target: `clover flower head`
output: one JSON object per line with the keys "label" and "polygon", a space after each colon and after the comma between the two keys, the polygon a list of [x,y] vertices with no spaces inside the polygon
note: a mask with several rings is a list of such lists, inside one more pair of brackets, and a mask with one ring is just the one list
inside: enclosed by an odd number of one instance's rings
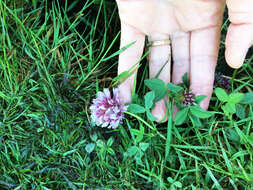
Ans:
{"label": "clover flower head", "polygon": [[223,74],[219,72],[215,74],[215,79],[214,83],[215,87],[219,87],[225,89],[229,89],[230,87],[231,80],[227,78],[225,78]]}
{"label": "clover flower head", "polygon": [[127,106],[122,105],[119,97],[119,93],[117,88],[114,88],[112,98],[109,89],[104,88],[103,92],[99,91],[96,98],[94,100],[93,98],[93,103],[90,107],[91,113],[91,119],[95,122],[97,126],[105,127],[114,129],[118,127],[118,125],[122,123],[123,121],[124,115],[123,111],[127,111]]}
{"label": "clover flower head", "polygon": [[194,97],[195,99],[195,96],[191,91],[187,90],[185,90],[183,94],[184,95],[183,104],[185,106],[195,105],[196,103]]}

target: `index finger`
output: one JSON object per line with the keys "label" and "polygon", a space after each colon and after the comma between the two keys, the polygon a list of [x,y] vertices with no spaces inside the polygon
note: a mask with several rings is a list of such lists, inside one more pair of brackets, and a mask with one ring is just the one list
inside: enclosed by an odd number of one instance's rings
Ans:
{"label": "index finger", "polygon": [[230,25],[227,33],[226,42],[226,50],[225,54],[228,65],[229,65],[233,68],[237,68],[241,67],[243,63],[249,48],[253,45],[253,1],[251,0],[246,0],[242,1],[236,0],[227,0],[227,4],[229,12],[229,18],[232,24]]}
{"label": "index finger", "polygon": [[[121,22],[121,38],[120,47],[122,48],[132,43],[132,42],[136,42],[135,43],[124,51],[119,55],[118,74],[120,74],[125,71],[128,71],[140,60],[143,53],[145,41],[145,35],[137,30],[137,29],[123,22]],[[123,103],[130,103],[131,101],[131,92],[133,88],[134,82],[134,78],[136,77],[137,71],[138,70],[136,70],[133,75],[132,75],[127,79],[119,85],[119,93],[121,100],[122,98]]]}

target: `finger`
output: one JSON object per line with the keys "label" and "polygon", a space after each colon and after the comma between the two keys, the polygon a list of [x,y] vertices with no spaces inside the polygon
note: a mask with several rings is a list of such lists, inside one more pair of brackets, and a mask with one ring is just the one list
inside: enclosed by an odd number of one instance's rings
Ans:
{"label": "finger", "polygon": [[[160,46],[156,46],[150,47],[149,62],[149,70],[150,78],[154,78],[160,71],[158,78],[162,80],[167,84],[170,80],[170,69],[171,63],[170,65],[171,59],[171,49],[170,45],[158,45]],[[166,112],[166,106],[164,100],[159,100],[161,101],[156,102],[155,107],[152,111],[152,113],[158,120],[156,121],[162,121],[165,116]],[[161,34],[157,34],[149,37],[149,41],[165,40],[169,40],[169,35]]]}
{"label": "finger", "polygon": [[240,68],[243,63],[246,56],[248,50],[251,45],[253,45],[253,1],[251,0],[237,1],[239,0],[227,0],[227,4],[229,12],[229,18],[232,24],[230,26],[228,30],[226,41],[226,50],[225,54],[228,65],[229,65],[234,68]]}
{"label": "finger", "polygon": [[[136,29],[122,22],[121,25],[121,42],[120,47],[122,48],[132,43],[132,42],[136,42],[134,44],[124,51],[119,55],[118,74],[120,74],[125,71],[129,71],[140,59],[142,55],[144,47],[145,37],[145,35],[141,33]],[[131,92],[133,88],[134,82],[134,78],[136,77],[137,73],[137,68],[136,70],[133,75],[132,75],[126,80],[119,85],[119,93],[121,100],[122,98],[123,103],[130,103],[131,101]]]}
{"label": "finger", "polygon": [[[190,65],[190,33],[188,32],[176,32],[178,33],[174,33],[171,38],[172,40],[172,48],[173,62],[172,81],[175,85],[176,84],[182,83],[182,78],[185,73],[189,73]],[[178,109],[175,105],[173,108],[173,116],[174,118],[176,114],[178,110]]]}
{"label": "finger", "polygon": [[179,32],[172,35],[172,44],[173,64],[172,81],[175,85],[176,84],[182,83],[182,78],[184,74],[188,72],[189,74],[190,58],[190,33],[180,32]]}
{"label": "finger", "polygon": [[243,63],[249,48],[253,45],[253,24],[238,24],[240,25],[231,24],[229,27],[226,39],[226,51],[225,53],[227,64],[233,68],[239,68],[241,67]]}
{"label": "finger", "polygon": [[217,61],[220,35],[220,27],[212,27],[210,28],[193,31],[191,34],[190,54],[191,58],[191,73],[190,71],[191,88],[193,92],[196,96],[200,95],[204,95],[207,97],[201,102],[200,106],[204,109],[207,109],[209,104],[213,88],[214,76],[215,69]]}

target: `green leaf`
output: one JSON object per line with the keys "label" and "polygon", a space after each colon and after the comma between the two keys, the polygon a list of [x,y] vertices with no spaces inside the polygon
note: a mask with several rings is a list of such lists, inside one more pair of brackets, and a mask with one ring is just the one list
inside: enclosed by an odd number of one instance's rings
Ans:
{"label": "green leaf", "polygon": [[63,157],[67,156],[68,155],[72,154],[78,150],[76,149],[68,151],[64,153],[63,152]]}
{"label": "green leaf", "polygon": [[167,60],[163,65],[157,74],[156,74],[154,78],[158,78],[165,67],[169,62],[170,65],[169,60]]}
{"label": "green leaf", "polygon": [[225,91],[226,90],[224,90],[220,88],[216,88],[215,91],[215,93],[218,98],[221,102],[227,102],[229,98],[229,97]]}
{"label": "green leaf", "polygon": [[168,83],[167,88],[168,86],[168,89],[172,92],[177,93],[183,90],[184,89],[180,86],[174,85],[176,84]]}
{"label": "green leaf", "polygon": [[134,156],[139,150],[139,148],[135,146],[130,146],[132,147],[128,148],[127,153],[129,156]]}
{"label": "green leaf", "polygon": [[155,97],[155,93],[152,91],[150,92],[148,92],[144,97],[145,101],[145,105],[146,109],[151,109],[153,105],[153,102]]}
{"label": "green leaf", "polygon": [[190,119],[194,125],[198,126],[198,127],[202,126],[202,124],[199,118],[193,115],[188,116],[190,117]]}
{"label": "green leaf", "polygon": [[98,137],[96,133],[95,133],[91,135],[90,136],[90,137],[92,141],[96,141]]}
{"label": "green leaf", "polygon": [[137,104],[130,104],[128,107],[128,111],[136,114],[141,113],[143,113],[147,110],[145,108]]}
{"label": "green leaf", "polygon": [[243,98],[240,103],[245,104],[253,104],[253,92],[248,92],[250,93],[245,93]]}
{"label": "green leaf", "polygon": [[136,162],[137,165],[140,165],[144,167],[143,163],[141,159],[144,153],[142,151],[138,151],[140,152],[137,152],[134,158]]}
{"label": "green leaf", "polygon": [[107,142],[107,146],[110,146],[108,147],[112,146],[113,142],[114,142],[114,138],[112,137],[111,136]]}
{"label": "green leaf", "polygon": [[223,189],[215,177],[212,172],[209,168],[205,162],[203,165],[206,169],[207,171],[207,175],[211,178],[214,183],[214,184],[218,190],[222,190]]}
{"label": "green leaf", "polygon": [[178,112],[177,113],[175,117],[175,125],[181,125],[185,120],[188,114],[189,108],[190,107],[185,107],[185,108],[181,110]]}
{"label": "green leaf", "polygon": [[214,113],[203,110],[200,106],[196,105],[197,106],[191,106],[190,109],[191,113],[195,116],[199,118],[203,118],[202,119],[211,117],[213,114]]}
{"label": "green leaf", "polygon": [[196,96],[194,99],[197,104],[199,104],[207,97],[203,95],[198,95],[200,96]]}
{"label": "green leaf", "polygon": [[149,146],[149,143],[140,143],[139,145],[141,150],[142,150],[144,153]]}
{"label": "green leaf", "polygon": [[172,184],[174,181],[170,176],[169,178],[168,176],[167,181]]}
{"label": "green leaf", "polygon": [[117,83],[118,82],[122,82],[127,79],[127,78],[131,76],[132,73],[129,71],[125,71],[123,72],[114,78],[113,81]]}
{"label": "green leaf", "polygon": [[32,170],[28,168],[26,169],[20,169],[19,172],[22,173],[32,172]]}
{"label": "green leaf", "polygon": [[171,109],[173,107],[168,108],[168,115],[167,130],[166,140],[165,155],[165,161],[168,161],[169,154],[170,154],[172,138],[172,134],[173,122],[173,118],[172,114],[173,110]]}
{"label": "green leaf", "polygon": [[105,142],[100,139],[99,140],[98,139],[96,143],[98,147],[103,148],[105,146]]}
{"label": "green leaf", "polygon": [[[77,187],[64,175],[65,171],[64,173],[60,170],[62,169],[57,168],[58,173],[62,176],[67,183],[69,187],[73,190],[77,190]],[[15,189],[17,189],[16,187]]]}
{"label": "green leaf", "polygon": [[177,181],[173,183],[176,187],[181,188],[182,188],[182,183],[178,181]]}
{"label": "green leaf", "polygon": [[111,148],[109,148],[106,150],[110,153],[108,154],[115,155],[115,151]]}
{"label": "green leaf", "polygon": [[240,145],[240,136],[238,134],[235,129],[228,129],[228,131],[227,135],[228,139],[232,141],[233,143],[238,144],[239,143]]}
{"label": "green leaf", "polygon": [[44,131],[45,128],[43,127],[41,127],[37,129],[37,133],[39,133],[43,131]]}
{"label": "green leaf", "polygon": [[167,91],[166,85],[165,84],[162,80],[154,78],[153,79],[145,80],[145,84],[150,90],[154,91],[155,95],[155,101],[157,101],[161,99],[166,95]]}
{"label": "green leaf", "polygon": [[89,143],[91,144],[87,144],[85,148],[85,149],[89,154],[94,150],[95,146],[95,144],[93,143]]}
{"label": "green leaf", "polygon": [[237,104],[236,107],[236,116],[240,118],[240,119],[244,119],[245,117],[245,110],[244,106],[243,106],[239,104]]}
{"label": "green leaf", "polygon": [[138,95],[139,94],[133,93],[132,94],[132,102],[141,102],[141,100]]}
{"label": "green leaf", "polygon": [[105,58],[101,61],[105,61],[104,62],[114,57],[119,55],[119,54],[123,52],[130,47],[136,43],[137,42],[133,42],[125,46],[119,50],[108,57]]}
{"label": "green leaf", "polygon": [[140,130],[134,129],[130,129],[130,131],[137,137],[135,139],[137,143],[141,141],[142,141],[144,132],[144,128],[141,124],[140,126]]}
{"label": "green leaf", "polygon": [[243,93],[233,93],[229,95],[229,96],[228,102],[231,102],[235,104],[239,103],[242,99],[243,99],[244,95]]}
{"label": "green leaf", "polygon": [[188,73],[186,73],[184,74],[182,79],[184,84],[186,88],[189,88],[190,84],[189,83],[189,77]]}
{"label": "green leaf", "polygon": [[250,140],[252,144],[253,142],[253,133],[252,133],[248,136],[249,142]]}
{"label": "green leaf", "polygon": [[227,102],[225,105],[224,107],[223,105],[223,109],[227,112],[232,114],[236,113],[236,109],[235,104],[231,102]]}
{"label": "green leaf", "polygon": [[[136,141],[137,143],[141,141],[142,141],[143,137],[144,131],[138,131],[140,132],[136,134]],[[144,129],[144,128],[143,127],[143,129]]]}

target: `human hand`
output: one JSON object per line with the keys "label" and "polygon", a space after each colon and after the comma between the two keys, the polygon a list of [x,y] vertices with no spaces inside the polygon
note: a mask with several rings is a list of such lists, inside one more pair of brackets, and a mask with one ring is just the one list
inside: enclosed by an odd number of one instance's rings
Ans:
{"label": "human hand", "polygon": [[226,40],[226,52],[225,52],[227,63],[233,68],[237,68],[241,67],[243,63],[247,53],[249,47],[253,45],[253,0],[227,0],[227,4],[229,11],[229,18],[231,22],[231,24],[229,27]]}
{"label": "human hand", "polygon": [[[143,53],[145,37],[147,34],[149,41],[164,40],[171,39],[172,43],[173,67],[172,78],[172,82],[176,84],[181,83],[182,77],[187,71],[189,74],[191,89],[195,95],[207,95],[201,105],[202,108],[207,109],[208,107],[213,88],[214,74],[217,60],[220,34],[220,27],[222,23],[222,18],[225,4],[225,0],[146,0],[117,0],[118,8],[121,21],[121,48],[135,41],[136,43],[119,55],[118,74],[128,70],[139,61]],[[170,71],[171,53],[171,49],[170,45],[162,45],[160,46],[150,47],[149,62],[149,70],[150,78],[155,77],[158,72],[164,65],[168,60],[168,62],[158,77],[166,83],[171,81]],[[120,96],[124,103],[131,103],[131,92],[133,86],[136,73],[120,84],[119,88]],[[166,113],[166,107],[164,101],[160,100],[156,105],[152,112],[154,116],[158,118],[160,122]]]}

